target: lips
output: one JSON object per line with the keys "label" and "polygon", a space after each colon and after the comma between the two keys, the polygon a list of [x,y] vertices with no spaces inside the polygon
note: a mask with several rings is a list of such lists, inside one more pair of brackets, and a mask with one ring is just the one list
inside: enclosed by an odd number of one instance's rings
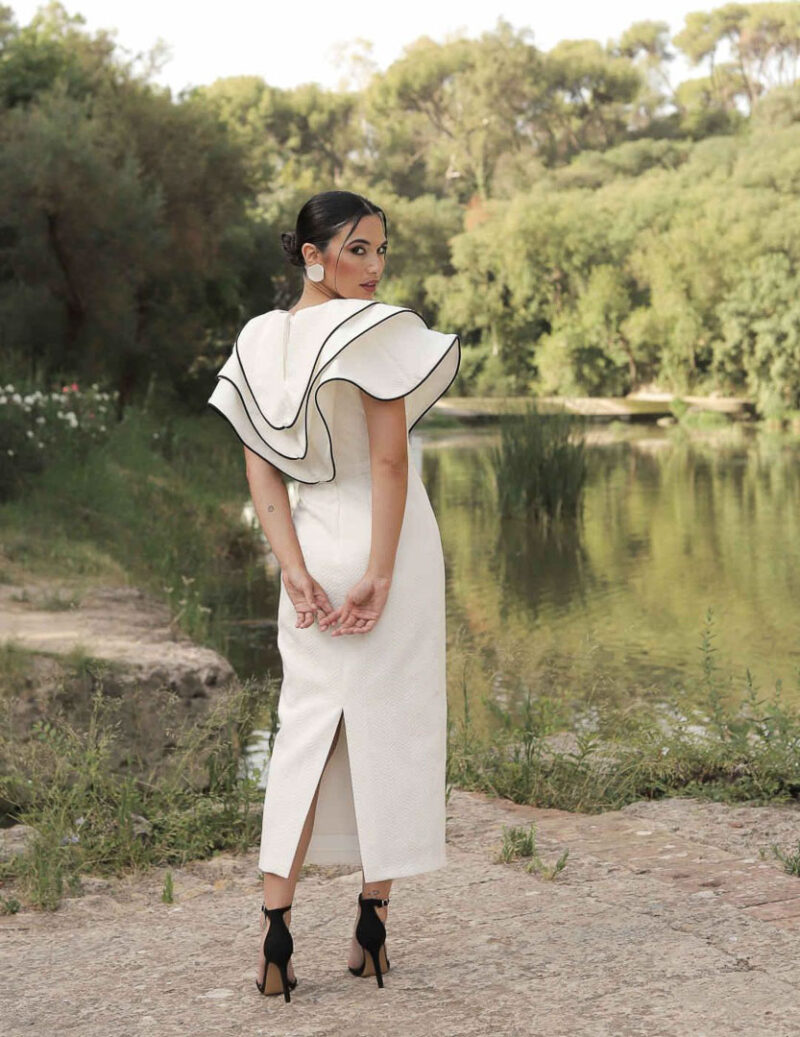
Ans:
{"label": "lips", "polygon": [[376,281],[373,281],[369,282],[361,283],[361,286],[366,288],[375,287],[376,287],[378,282]]}

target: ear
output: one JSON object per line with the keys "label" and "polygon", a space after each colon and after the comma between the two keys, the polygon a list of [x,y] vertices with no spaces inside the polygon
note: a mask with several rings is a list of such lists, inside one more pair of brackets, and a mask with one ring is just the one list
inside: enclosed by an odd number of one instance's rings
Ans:
{"label": "ear", "polygon": [[302,247],[301,253],[306,266],[317,262],[321,262],[317,247],[309,243],[305,243]]}

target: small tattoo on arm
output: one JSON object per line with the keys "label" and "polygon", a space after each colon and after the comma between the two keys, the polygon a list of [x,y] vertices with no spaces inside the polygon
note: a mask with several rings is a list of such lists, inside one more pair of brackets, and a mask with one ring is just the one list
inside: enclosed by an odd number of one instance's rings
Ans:
{"label": "small tattoo on arm", "polygon": [[273,505],[268,505],[268,509],[267,507],[268,512],[271,512],[275,510]]}

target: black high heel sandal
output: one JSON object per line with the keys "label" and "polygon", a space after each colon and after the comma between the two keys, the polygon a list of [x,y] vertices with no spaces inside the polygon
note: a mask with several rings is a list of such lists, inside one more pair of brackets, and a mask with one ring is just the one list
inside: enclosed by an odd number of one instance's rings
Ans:
{"label": "black high heel sandal", "polygon": [[260,993],[268,995],[279,994],[282,989],[286,1003],[290,1001],[290,991],[297,986],[297,977],[289,981],[287,968],[289,959],[293,952],[293,939],[282,914],[291,908],[291,904],[284,907],[269,909],[262,903],[261,911],[269,922],[269,927],[264,939],[264,953],[266,960],[263,984],[255,981]]}
{"label": "black high heel sandal", "polygon": [[389,905],[389,899],[365,898],[359,893],[358,900],[361,910],[355,932],[356,938],[364,952],[364,960],[359,967],[347,966],[353,975],[365,977],[375,975],[379,987],[383,987],[383,973],[389,970],[390,965],[385,947],[386,927],[374,908]]}

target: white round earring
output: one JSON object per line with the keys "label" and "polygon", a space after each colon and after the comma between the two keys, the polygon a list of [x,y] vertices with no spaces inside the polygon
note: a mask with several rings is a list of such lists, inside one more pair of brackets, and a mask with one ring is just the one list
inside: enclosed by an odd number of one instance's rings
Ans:
{"label": "white round earring", "polygon": [[323,281],[324,275],[324,268],[322,264],[317,262],[306,267],[306,273],[310,280],[317,282]]}

